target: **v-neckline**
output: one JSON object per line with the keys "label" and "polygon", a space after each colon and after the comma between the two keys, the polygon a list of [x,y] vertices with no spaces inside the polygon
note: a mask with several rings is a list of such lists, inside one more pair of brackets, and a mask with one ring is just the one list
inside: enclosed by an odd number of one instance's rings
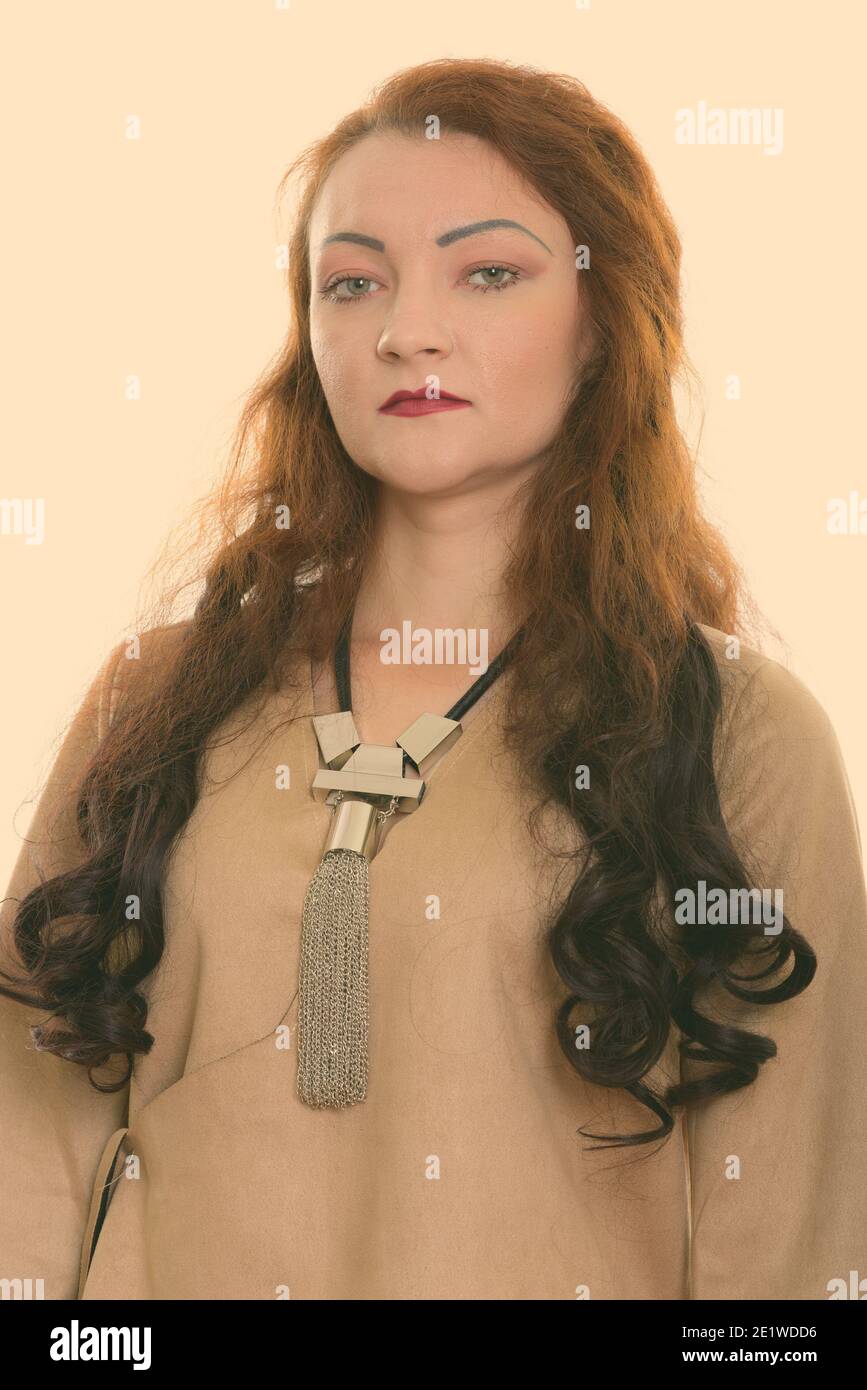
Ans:
{"label": "v-neckline", "polygon": [[[393,833],[400,822],[414,819],[430,810],[429,801],[435,789],[489,725],[503,697],[503,685],[511,669],[508,665],[496,678],[483,703],[453,746],[439,758],[428,776],[424,778],[426,789],[422,803],[410,812],[395,811],[396,821],[381,836],[380,847],[368,866],[376,864],[388,848]],[[306,681],[311,716],[305,720],[305,769],[309,800],[313,805],[321,806],[330,813],[332,808],[315,797],[312,790],[312,782],[320,766],[320,754],[312,717],[316,713],[315,690],[312,657],[308,654],[305,659]]]}

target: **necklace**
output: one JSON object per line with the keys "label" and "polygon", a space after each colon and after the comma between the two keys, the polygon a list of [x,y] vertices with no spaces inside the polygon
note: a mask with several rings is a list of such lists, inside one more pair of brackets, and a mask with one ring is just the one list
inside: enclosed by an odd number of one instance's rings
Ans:
{"label": "necklace", "polygon": [[[368,1085],[368,942],[369,864],[378,850],[381,827],[392,814],[416,811],[425,796],[425,775],[462,735],[461,718],[491,685],[514,654],[522,635],[521,629],[444,716],[423,713],[390,745],[361,743],[352,713],[350,674],[351,614],[334,649],[339,712],[311,717],[322,764],[312,783],[313,796],[333,806],[332,821],[323,856],[305,895],[299,958],[298,1060],[297,1095],[309,1106],[339,1108],[364,1101]],[[407,762],[419,773],[417,778],[404,776]]]}

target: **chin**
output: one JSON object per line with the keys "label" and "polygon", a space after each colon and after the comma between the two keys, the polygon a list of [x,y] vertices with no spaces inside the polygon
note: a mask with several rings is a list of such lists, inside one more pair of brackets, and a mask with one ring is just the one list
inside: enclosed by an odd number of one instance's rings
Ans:
{"label": "chin", "polygon": [[369,460],[357,465],[371,476],[389,488],[418,496],[434,496],[458,489],[471,487],[480,480],[480,469],[477,461],[471,462],[465,459],[445,459],[435,454],[425,458],[413,450],[413,457],[387,460]]}

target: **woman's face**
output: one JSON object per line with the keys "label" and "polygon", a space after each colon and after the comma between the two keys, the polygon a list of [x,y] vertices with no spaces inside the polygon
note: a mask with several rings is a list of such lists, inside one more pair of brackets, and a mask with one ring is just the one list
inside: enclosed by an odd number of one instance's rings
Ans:
{"label": "woman's face", "polygon": [[[321,189],[312,217],[310,241],[312,351],[338,436],[355,464],[390,487],[419,495],[457,494],[519,478],[535,467],[558,430],[576,369],[590,348],[589,323],[579,291],[574,248],[566,221],[524,184],[509,164],[488,143],[464,134],[433,140],[388,133],[366,137],[340,158]],[[463,398],[467,407],[404,415],[381,411],[381,406],[394,392],[424,389]],[[497,218],[518,224],[455,234]]]}

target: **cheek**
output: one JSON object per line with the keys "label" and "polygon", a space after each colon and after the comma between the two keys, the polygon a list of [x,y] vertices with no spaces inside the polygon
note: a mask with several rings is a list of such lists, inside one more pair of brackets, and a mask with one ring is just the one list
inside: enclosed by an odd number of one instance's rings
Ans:
{"label": "cheek", "polygon": [[331,410],[338,410],[351,399],[352,384],[356,374],[352,370],[352,356],[342,342],[336,340],[332,334],[323,332],[311,322],[311,348],[314,361],[326,399]]}
{"label": "cheek", "polygon": [[517,421],[543,418],[558,409],[572,375],[574,352],[574,327],[570,321],[552,322],[550,318],[529,323],[524,319],[510,331],[500,335],[496,351],[487,356],[485,366],[485,390],[498,405],[504,416]]}

